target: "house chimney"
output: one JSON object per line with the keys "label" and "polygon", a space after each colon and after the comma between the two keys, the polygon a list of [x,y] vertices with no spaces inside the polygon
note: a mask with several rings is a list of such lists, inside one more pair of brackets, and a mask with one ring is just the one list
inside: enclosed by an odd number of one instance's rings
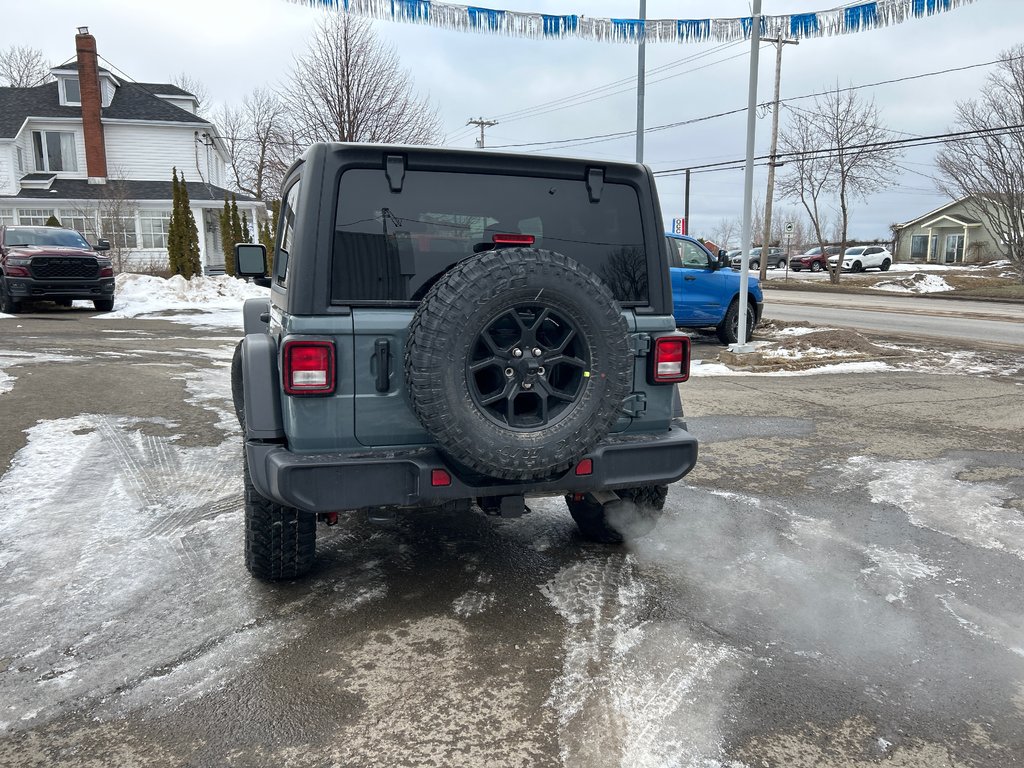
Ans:
{"label": "house chimney", "polygon": [[76,42],[77,65],[79,78],[88,181],[92,184],[106,184],[107,167],[103,126],[101,120],[102,98],[98,69],[98,58],[95,38],[88,31],[88,27],[79,27]]}

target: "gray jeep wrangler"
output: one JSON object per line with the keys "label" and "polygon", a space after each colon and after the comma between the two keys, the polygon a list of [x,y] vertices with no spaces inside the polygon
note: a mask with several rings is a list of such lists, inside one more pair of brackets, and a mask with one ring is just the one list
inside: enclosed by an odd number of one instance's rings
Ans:
{"label": "gray jeep wrangler", "polygon": [[270,299],[245,302],[244,329],[232,366],[232,393],[244,434],[245,562],[253,576],[267,580],[293,579],[314,565],[316,522],[336,523],[339,513],[366,510],[377,514],[439,506],[513,517],[524,514],[526,497],[562,495],[584,538],[621,542],[623,529],[649,531],[664,503],[668,487],[696,465],[697,442],[685,429],[676,385],[689,375],[689,338],[675,330],[663,227],[653,176],[645,165],[402,146],[323,144],[310,147],[286,175],[272,270],[268,278],[263,246],[246,244],[236,247],[237,273],[271,287]]}

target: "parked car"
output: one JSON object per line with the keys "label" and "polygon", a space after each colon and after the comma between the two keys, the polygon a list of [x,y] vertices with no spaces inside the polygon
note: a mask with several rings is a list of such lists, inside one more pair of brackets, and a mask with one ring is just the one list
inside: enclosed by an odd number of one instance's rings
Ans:
{"label": "parked car", "polygon": [[[856,246],[847,249],[842,260],[842,267],[843,271],[859,272],[869,268],[877,268],[884,272],[890,268],[893,256],[886,248],[879,246]],[[838,263],[838,255],[828,257],[829,265],[833,267]]]}
{"label": "parked car", "polygon": [[[786,265],[786,258],[783,249],[778,247],[769,247],[767,257],[767,263],[769,268],[784,268]],[[763,248],[759,246],[752,249],[749,258],[749,269],[760,269]],[[730,259],[730,265],[735,269],[740,269],[742,262],[742,254],[737,252]]]}
{"label": "parked car", "polygon": [[823,253],[821,246],[816,246],[801,254],[795,256],[790,259],[789,267],[793,272],[798,272],[804,269],[814,272],[822,271],[827,265],[826,261],[828,257],[839,254],[840,248],[837,246],[826,246]]}
{"label": "parked car", "polygon": [[17,314],[29,301],[51,301],[70,307],[73,300],[91,300],[98,311],[111,311],[114,303],[114,274],[111,260],[98,252],[110,249],[105,240],[92,247],[78,231],[55,226],[0,226],[0,313]]}
{"label": "parked car", "polygon": [[[673,311],[677,328],[699,328],[714,327],[721,342],[728,344],[738,341],[738,303],[741,275],[726,266],[727,254],[722,250],[717,257],[693,237],[667,234],[673,301]],[[749,276],[746,328],[746,340],[750,339],[762,312],[763,296],[758,278]]]}

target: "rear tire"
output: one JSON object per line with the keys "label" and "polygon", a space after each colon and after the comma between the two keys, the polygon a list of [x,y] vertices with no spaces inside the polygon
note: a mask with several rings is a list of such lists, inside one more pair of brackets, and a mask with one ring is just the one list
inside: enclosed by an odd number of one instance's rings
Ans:
{"label": "rear tire", "polygon": [[786,265],[786,263],[785,259],[780,259],[776,264],[776,269],[784,269]]}
{"label": "rear tire", "polygon": [[604,507],[584,496],[570,495],[565,496],[567,506],[582,536],[588,540],[608,544],[618,544],[624,541],[623,530],[632,538],[648,534],[656,525],[662,514],[668,490],[664,484],[623,489],[616,492],[625,503],[618,508],[620,514],[616,515],[614,509],[612,516],[620,518],[608,521]]}
{"label": "rear tire", "polygon": [[291,507],[283,506],[261,495],[251,482],[247,458],[243,449],[245,539],[244,548],[246,567],[252,576],[265,581],[293,580],[306,575],[313,567],[315,560],[316,516]]}
{"label": "rear tire", "polygon": [[882,263],[880,267],[880,271],[888,271],[891,265],[891,261],[889,259],[885,259]]}
{"label": "rear tire", "polygon": [[[733,344],[738,342],[738,299],[734,299],[730,305],[722,321],[716,328],[716,332],[720,341],[724,344]],[[753,304],[748,301],[746,320],[747,329],[746,340],[750,342],[756,322],[756,318],[752,310]]]}
{"label": "rear tire", "polygon": [[113,310],[114,303],[114,299],[103,299],[101,300],[93,300],[93,303],[96,310],[102,312],[108,312]]}

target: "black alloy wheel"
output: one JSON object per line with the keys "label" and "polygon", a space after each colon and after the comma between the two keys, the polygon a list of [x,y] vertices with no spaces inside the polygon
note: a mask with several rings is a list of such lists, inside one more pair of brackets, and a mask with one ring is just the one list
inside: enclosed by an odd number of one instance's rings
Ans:
{"label": "black alloy wheel", "polygon": [[542,303],[519,304],[501,312],[488,322],[477,338],[467,364],[467,378],[470,396],[477,407],[495,423],[516,430],[531,430],[556,423],[569,412],[581,397],[591,366],[591,354],[583,336],[567,313]]}

